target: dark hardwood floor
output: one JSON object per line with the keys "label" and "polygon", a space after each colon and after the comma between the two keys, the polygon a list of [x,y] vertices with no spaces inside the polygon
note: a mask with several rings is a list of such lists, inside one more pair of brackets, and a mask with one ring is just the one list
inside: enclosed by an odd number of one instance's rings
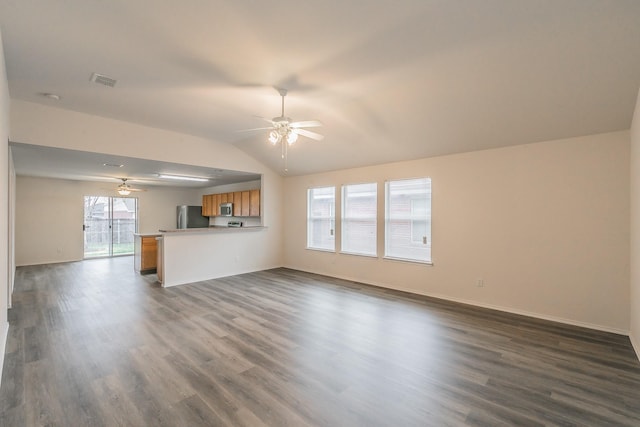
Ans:
{"label": "dark hardwood floor", "polygon": [[19,268],[10,319],[10,328],[0,395],[0,426],[374,426],[519,425],[640,426],[640,366],[627,337],[593,331],[441,301],[285,269],[278,269],[164,289],[155,284],[155,277],[134,274],[131,257]]}

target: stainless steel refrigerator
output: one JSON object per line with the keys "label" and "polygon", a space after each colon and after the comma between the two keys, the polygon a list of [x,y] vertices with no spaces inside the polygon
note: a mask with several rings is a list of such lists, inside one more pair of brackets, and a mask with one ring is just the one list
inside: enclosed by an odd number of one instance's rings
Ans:
{"label": "stainless steel refrigerator", "polygon": [[180,206],[177,206],[177,229],[196,228],[201,228],[209,226],[209,218],[202,216],[202,206],[191,206],[184,205]]}

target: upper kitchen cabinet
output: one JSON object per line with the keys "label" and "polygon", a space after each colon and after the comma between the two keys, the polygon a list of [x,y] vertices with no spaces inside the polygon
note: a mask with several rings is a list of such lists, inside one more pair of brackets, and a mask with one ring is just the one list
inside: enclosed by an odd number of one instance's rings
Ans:
{"label": "upper kitchen cabinet", "polygon": [[239,216],[248,217],[250,213],[250,191],[242,191],[241,194],[241,215]]}
{"label": "upper kitchen cabinet", "polygon": [[260,190],[250,190],[250,203],[249,216],[255,217],[259,217],[260,215]]}
{"label": "upper kitchen cabinet", "polygon": [[213,194],[212,197],[213,206],[212,210],[213,214],[212,216],[219,216],[220,214],[220,208],[221,198],[221,194]]}
{"label": "upper kitchen cabinet", "polygon": [[203,195],[202,200],[202,215],[208,217],[215,216],[214,206],[213,195]]}
{"label": "upper kitchen cabinet", "polygon": [[202,211],[204,216],[220,216],[220,204],[225,203],[233,203],[233,216],[240,217],[260,217],[261,208],[260,207],[260,189],[253,190],[225,193],[202,195]]}
{"label": "upper kitchen cabinet", "polygon": [[242,214],[242,192],[238,191],[233,193],[234,213],[235,216],[241,216]]}

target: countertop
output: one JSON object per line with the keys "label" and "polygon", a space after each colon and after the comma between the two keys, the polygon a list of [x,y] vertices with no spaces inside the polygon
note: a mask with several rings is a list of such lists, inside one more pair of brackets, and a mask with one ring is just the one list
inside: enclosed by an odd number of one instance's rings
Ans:
{"label": "countertop", "polygon": [[267,228],[263,226],[248,226],[238,227],[216,226],[211,226],[209,227],[199,228],[177,229],[162,229],[158,231],[164,235],[171,234],[181,234],[204,233],[232,232],[252,231],[263,230]]}
{"label": "countertop", "polygon": [[161,236],[161,233],[157,232],[158,233],[134,233],[134,236],[143,237],[157,237]]}

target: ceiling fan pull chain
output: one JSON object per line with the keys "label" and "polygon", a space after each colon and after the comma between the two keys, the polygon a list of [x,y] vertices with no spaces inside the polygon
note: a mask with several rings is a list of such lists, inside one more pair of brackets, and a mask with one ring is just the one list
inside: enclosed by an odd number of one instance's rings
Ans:
{"label": "ceiling fan pull chain", "polygon": [[283,141],[281,143],[283,151],[284,167],[284,171],[285,173],[288,172],[288,149],[287,145],[289,145]]}

